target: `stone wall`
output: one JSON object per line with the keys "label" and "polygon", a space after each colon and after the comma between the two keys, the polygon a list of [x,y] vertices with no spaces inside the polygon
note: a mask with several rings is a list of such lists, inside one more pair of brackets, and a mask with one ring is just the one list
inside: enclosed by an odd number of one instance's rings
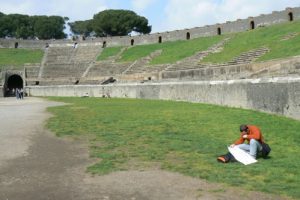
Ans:
{"label": "stone wall", "polygon": [[103,97],[130,98],[153,99],[183,101],[205,103],[259,110],[265,112],[278,114],[297,119],[300,119],[300,78],[271,78],[267,79],[252,79],[221,81],[194,81],[151,83],[120,84],[106,85],[94,85],[54,86],[32,86],[25,88],[30,96],[75,96],[79,97],[87,94],[93,97]]}
{"label": "stone wall", "polygon": [[250,63],[235,65],[217,66],[186,70],[168,71],[162,71],[160,77],[165,80],[221,80],[240,79],[251,78],[274,77],[296,77],[294,76],[300,77],[300,56],[295,56],[295,57],[284,59],[280,59],[262,62],[256,63]]}
{"label": "stone wall", "polygon": [[[253,21],[254,28],[261,26],[267,26],[271,25],[290,21],[290,12],[292,15],[293,20],[300,20],[300,6],[295,8],[287,8],[283,11],[276,11],[270,14],[265,14],[255,17],[250,17],[246,19],[239,19],[235,21],[201,27],[197,27],[188,29],[171,31],[165,32],[134,36],[112,37],[105,37],[93,39],[88,39],[84,41],[80,41],[81,44],[90,45],[98,45],[110,47],[113,46],[124,46],[137,45],[158,43],[161,37],[161,42],[181,40],[186,40],[188,36],[190,40],[191,39],[201,37],[217,35],[218,33],[218,29],[220,30],[221,34],[226,33],[246,31],[251,29],[251,22]],[[14,48],[17,42],[19,48],[45,48],[46,44],[54,46],[69,46],[73,45],[75,41],[70,40],[46,40],[48,41],[40,40],[8,40],[0,39],[0,47],[10,48]],[[78,43],[80,42],[76,41]]]}

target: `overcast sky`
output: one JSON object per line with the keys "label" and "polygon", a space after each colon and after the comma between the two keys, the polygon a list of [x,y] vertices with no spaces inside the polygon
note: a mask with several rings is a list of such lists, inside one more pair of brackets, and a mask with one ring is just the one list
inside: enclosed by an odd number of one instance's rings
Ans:
{"label": "overcast sky", "polygon": [[135,11],[139,15],[146,17],[152,27],[152,33],[188,28],[196,27],[240,19],[246,18],[250,16],[256,16],[262,14],[267,14],[273,11],[278,11],[283,10],[287,7],[300,7],[300,0],[46,0],[0,0],[0,12],[7,14],[15,13],[31,15],[57,15],[70,18],[70,22],[81,20],[85,20],[92,19],[94,14],[107,9],[126,9]]}

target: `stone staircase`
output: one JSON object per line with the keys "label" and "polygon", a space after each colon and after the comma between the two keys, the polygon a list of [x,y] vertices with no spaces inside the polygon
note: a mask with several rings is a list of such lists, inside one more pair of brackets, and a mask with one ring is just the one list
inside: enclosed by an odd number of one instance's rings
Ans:
{"label": "stone staircase", "polygon": [[260,47],[262,48],[255,49],[241,54],[237,57],[232,60],[233,61],[228,62],[229,65],[232,65],[245,64],[253,62],[263,55],[270,51],[269,50],[269,49],[265,47]]}
{"label": "stone staircase", "polygon": [[294,38],[298,36],[300,33],[295,32],[291,32],[293,33],[290,33],[282,37],[281,41],[289,40]]}
{"label": "stone staircase", "polygon": [[231,38],[225,38],[225,39],[207,49],[207,50],[199,52],[192,56],[179,61],[174,64],[169,65],[164,71],[170,71],[187,70],[200,68],[203,67],[199,65],[199,62],[204,58],[210,54],[217,53],[222,51],[224,46]]}
{"label": "stone staircase", "polygon": [[158,72],[162,70],[167,66],[165,65],[149,65],[149,64],[153,58],[158,56],[161,55],[162,51],[163,50],[157,50],[153,52],[148,56],[144,57],[136,61],[129,66],[122,74],[128,75],[132,74],[147,73]]}
{"label": "stone staircase", "polygon": [[265,47],[261,47],[261,48],[251,50],[247,52],[245,52],[236,57],[232,60],[228,62],[224,63],[216,64],[212,64],[200,63],[199,66],[201,68],[210,67],[214,67],[229,66],[234,65],[247,64],[253,62],[263,55],[270,51],[269,50],[269,49]]}

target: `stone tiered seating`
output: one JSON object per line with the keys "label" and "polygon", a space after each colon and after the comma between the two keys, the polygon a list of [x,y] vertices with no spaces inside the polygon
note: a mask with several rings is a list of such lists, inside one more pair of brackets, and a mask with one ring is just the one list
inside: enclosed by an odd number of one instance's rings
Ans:
{"label": "stone tiered seating", "polygon": [[105,80],[107,79],[103,78],[96,78],[92,79],[86,78],[81,78],[79,84],[82,85],[98,85],[100,84]]}
{"label": "stone tiered seating", "polygon": [[67,77],[74,78],[80,78],[85,71],[88,66],[88,64],[80,63],[75,63],[69,64],[71,63],[56,63],[58,64],[50,63],[46,63],[43,70],[42,78],[69,78]]}
{"label": "stone tiered seating", "polygon": [[75,50],[71,60],[72,63],[88,63],[96,60],[97,56],[101,53],[102,49],[102,47],[100,46],[84,46],[78,45],[78,46]]}
{"label": "stone tiered seating", "polygon": [[68,47],[49,47],[47,51],[46,63],[67,63],[71,62],[71,60],[76,49],[72,47],[66,46]]}
{"label": "stone tiered seating", "polygon": [[269,51],[269,49],[265,47],[261,47],[261,48],[256,49],[243,53],[237,57],[232,60],[233,61],[228,62],[229,65],[234,65],[241,64],[250,63],[254,61]]}
{"label": "stone tiered seating", "polygon": [[192,56],[179,61],[178,62],[167,67],[165,71],[170,71],[187,70],[201,68],[204,66],[199,65],[199,62],[204,58],[210,54],[216,53],[222,51],[224,46],[230,39],[231,38],[225,38],[225,39],[207,49],[207,50],[199,52]]}
{"label": "stone tiered seating", "polygon": [[41,79],[38,84],[39,86],[43,86],[58,85],[72,85],[76,84],[76,81],[78,80],[71,78],[43,78],[45,79]]}
{"label": "stone tiered seating", "polygon": [[131,65],[130,64],[129,68],[124,71],[123,74],[127,74],[127,75],[131,74],[148,73],[159,72],[166,68],[168,66],[166,65],[149,65],[150,61],[155,57],[160,55],[162,51],[163,50],[157,50],[153,52],[148,56],[144,57],[136,61]]}
{"label": "stone tiered seating", "polygon": [[289,40],[294,38],[298,36],[299,34],[300,36],[300,33],[295,32],[291,32],[293,33],[290,33],[284,36],[281,40],[282,41]]}
{"label": "stone tiered seating", "polygon": [[266,53],[269,52],[269,49],[265,47],[262,47],[257,49],[251,50],[249,51],[241,54],[233,59],[233,60],[226,63],[216,64],[205,64],[200,63],[199,66],[199,67],[203,68],[208,67],[218,67],[225,66],[236,65],[245,64],[253,62]]}
{"label": "stone tiered seating", "polygon": [[298,62],[294,62],[293,64],[283,65],[285,64],[281,65],[275,64],[270,66],[264,67],[254,71],[249,78],[271,77],[299,77],[300,75],[300,66]]}
{"label": "stone tiered seating", "polygon": [[101,46],[97,45],[84,46],[76,45],[76,48],[71,46],[59,47],[49,47],[46,53],[45,61],[43,64],[41,76],[42,82],[46,84],[51,84],[52,81],[54,85],[62,83],[67,84],[73,84],[79,80],[83,75],[91,64],[96,60],[97,56],[101,53],[102,49]]}
{"label": "stone tiered seating", "polygon": [[129,67],[131,63],[116,63],[109,61],[100,61],[102,62],[98,62],[94,63],[94,66],[90,68],[90,69],[86,76],[88,78],[97,77],[101,77],[114,76],[120,74],[121,74]]}
{"label": "stone tiered seating", "polygon": [[40,64],[36,64],[34,65],[26,65],[25,68],[25,73],[26,79],[37,79],[39,74],[40,68]]}
{"label": "stone tiered seating", "polygon": [[135,65],[135,68],[133,69],[129,68],[131,69],[125,72],[127,73],[123,73],[128,75],[133,74],[150,73],[157,73],[162,71],[169,65]]}
{"label": "stone tiered seating", "polygon": [[252,74],[252,70],[250,66],[246,64],[244,65],[235,65],[225,66],[209,67],[193,69],[189,70],[167,71],[162,72],[162,78],[166,80],[170,79],[181,80],[219,80],[238,79],[242,79],[246,77],[248,77]]}

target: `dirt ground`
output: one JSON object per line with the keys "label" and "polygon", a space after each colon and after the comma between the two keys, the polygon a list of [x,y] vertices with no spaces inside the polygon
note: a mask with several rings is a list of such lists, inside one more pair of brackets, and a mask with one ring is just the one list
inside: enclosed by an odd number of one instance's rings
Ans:
{"label": "dirt ground", "polygon": [[26,98],[23,100],[17,100],[14,98],[0,98],[0,200],[188,200],[207,199],[211,200],[220,199],[240,200],[245,199],[285,199],[278,196],[256,192],[251,192],[236,188],[226,187],[220,184],[215,184],[209,183],[204,180],[188,177],[175,173],[160,170],[138,171],[125,171],[112,173],[104,176],[94,176],[86,172],[86,167],[95,162],[89,158],[87,143],[73,139],[59,138],[44,128],[46,119],[51,116],[46,111],[46,107],[60,104],[37,98]]}

